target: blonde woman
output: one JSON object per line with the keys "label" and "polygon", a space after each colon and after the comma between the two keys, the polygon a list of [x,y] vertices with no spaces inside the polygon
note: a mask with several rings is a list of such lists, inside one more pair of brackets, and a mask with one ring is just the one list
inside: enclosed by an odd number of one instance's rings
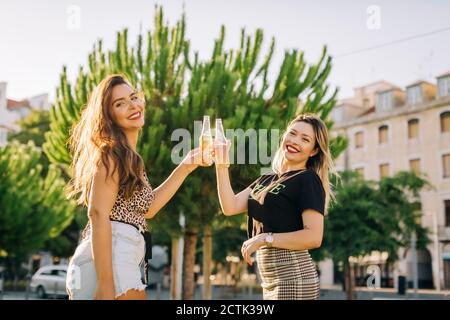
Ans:
{"label": "blonde woman", "polygon": [[249,239],[243,243],[241,250],[242,256],[247,263],[252,265],[251,256],[255,251],[257,264],[262,281],[263,295],[264,299],[288,300],[319,299],[319,281],[315,266],[309,254],[308,250],[320,247],[323,235],[324,216],[328,202],[332,194],[328,175],[332,165],[332,161],[329,149],[327,128],[320,118],[314,115],[305,114],[298,116],[288,125],[272,163],[273,174],[263,175],[243,191],[237,194],[232,191],[228,170],[228,158],[229,146],[215,146],[215,157],[219,199],[223,213],[227,216],[248,212],[248,227]]}
{"label": "blonde woman", "polygon": [[143,160],[136,151],[136,147],[140,130],[144,124],[145,101],[143,94],[138,92],[120,75],[111,75],[102,80],[94,90],[79,121],[71,132],[70,144],[73,157],[72,168],[73,178],[70,184],[70,196],[77,196],[78,203],[87,206],[89,221],[82,235],[82,240],[69,264],[66,286],[70,299],[146,299],[145,286],[142,281],[141,268],[146,251],[144,235],[148,234],[146,220],[155,216],[158,212],[172,197],[185,179],[198,165],[199,150],[193,150],[161,185],[153,190],[146,176]]}

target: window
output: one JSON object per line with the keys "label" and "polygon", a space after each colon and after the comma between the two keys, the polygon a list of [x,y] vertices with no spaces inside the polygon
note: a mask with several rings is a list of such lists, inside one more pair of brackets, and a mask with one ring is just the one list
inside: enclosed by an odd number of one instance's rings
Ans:
{"label": "window", "polygon": [[360,167],[362,168],[357,168],[354,170],[357,174],[363,178],[364,178],[364,168]]}
{"label": "window", "polygon": [[410,170],[418,175],[420,174],[420,159],[411,159],[410,161],[409,159]]}
{"label": "window", "polygon": [[443,160],[443,174],[444,178],[450,178],[450,154],[447,154],[442,156]]}
{"label": "window", "polygon": [[444,267],[444,287],[446,288],[450,288],[450,260],[446,259],[443,261]]}
{"label": "window", "polygon": [[445,225],[446,227],[450,227],[450,200],[446,200],[444,201],[445,205]]}
{"label": "window", "polygon": [[418,85],[414,86],[407,89],[407,100],[408,104],[413,105],[423,102],[422,95],[422,88]]}
{"label": "window", "polygon": [[408,137],[410,140],[413,139],[417,139],[419,135],[419,120],[417,119],[412,119],[408,121]]}
{"label": "window", "polygon": [[389,164],[382,164],[379,166],[380,178],[387,177],[389,176]]}
{"label": "window", "polygon": [[333,107],[332,113],[332,117],[335,122],[342,122],[344,118],[344,107],[342,106],[338,106],[334,108]]}
{"label": "window", "polygon": [[443,112],[440,116],[441,131],[442,133],[446,132],[450,132],[450,113],[448,110],[447,112]]}
{"label": "window", "polygon": [[438,95],[441,97],[446,96],[450,94],[450,77],[444,77],[439,79],[438,80]]}
{"label": "window", "polygon": [[387,143],[388,139],[388,126],[386,125],[382,125],[384,126],[379,127],[378,132],[379,140],[379,144],[383,144]]}
{"label": "window", "polygon": [[355,148],[362,148],[363,146],[363,133],[362,131],[355,133]]}
{"label": "window", "polygon": [[59,270],[55,269],[57,270],[52,270],[51,273],[51,275],[65,278],[66,276],[66,271],[64,270]]}
{"label": "window", "polygon": [[392,92],[385,92],[383,93],[379,93],[377,96],[377,107],[378,111],[383,111],[390,110],[392,107]]}

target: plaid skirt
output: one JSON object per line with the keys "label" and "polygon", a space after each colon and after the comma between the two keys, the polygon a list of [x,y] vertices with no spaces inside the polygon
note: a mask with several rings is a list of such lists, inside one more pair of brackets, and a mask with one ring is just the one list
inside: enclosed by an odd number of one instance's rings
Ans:
{"label": "plaid skirt", "polygon": [[319,280],[316,268],[307,250],[300,251],[276,248],[269,248],[263,247],[257,251],[256,256],[257,264],[262,281],[261,285],[263,289],[263,300],[314,300],[319,298]]}

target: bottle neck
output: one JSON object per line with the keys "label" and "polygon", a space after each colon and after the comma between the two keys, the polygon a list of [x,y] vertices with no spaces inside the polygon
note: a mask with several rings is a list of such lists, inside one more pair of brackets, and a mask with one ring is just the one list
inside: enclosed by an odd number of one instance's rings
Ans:
{"label": "bottle neck", "polygon": [[205,126],[202,130],[201,135],[203,136],[207,135],[205,136],[210,136],[212,135],[211,132],[210,128],[205,128]]}
{"label": "bottle neck", "polygon": [[223,127],[222,122],[221,120],[216,120],[216,130],[215,139],[221,142],[226,142],[225,134],[224,131]]}
{"label": "bottle neck", "polygon": [[201,134],[202,135],[211,135],[210,123],[209,118],[204,118],[203,123]]}

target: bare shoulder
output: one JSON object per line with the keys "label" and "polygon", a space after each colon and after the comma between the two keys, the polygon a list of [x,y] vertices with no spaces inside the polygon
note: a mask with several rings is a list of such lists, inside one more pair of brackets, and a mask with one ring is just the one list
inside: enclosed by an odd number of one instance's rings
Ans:
{"label": "bare shoulder", "polygon": [[119,180],[119,177],[118,166],[116,162],[111,156],[108,156],[104,158],[106,159],[100,159],[100,160],[96,167],[95,180],[104,181],[105,183],[118,184]]}
{"label": "bare shoulder", "polygon": [[105,164],[101,162],[97,165],[95,174],[93,178],[92,185],[89,202],[89,211],[95,212],[99,212],[107,216],[109,215],[118,195],[119,187],[119,176],[117,170],[112,175],[112,167],[110,166],[114,164],[114,161],[108,162],[109,168],[107,168]]}

